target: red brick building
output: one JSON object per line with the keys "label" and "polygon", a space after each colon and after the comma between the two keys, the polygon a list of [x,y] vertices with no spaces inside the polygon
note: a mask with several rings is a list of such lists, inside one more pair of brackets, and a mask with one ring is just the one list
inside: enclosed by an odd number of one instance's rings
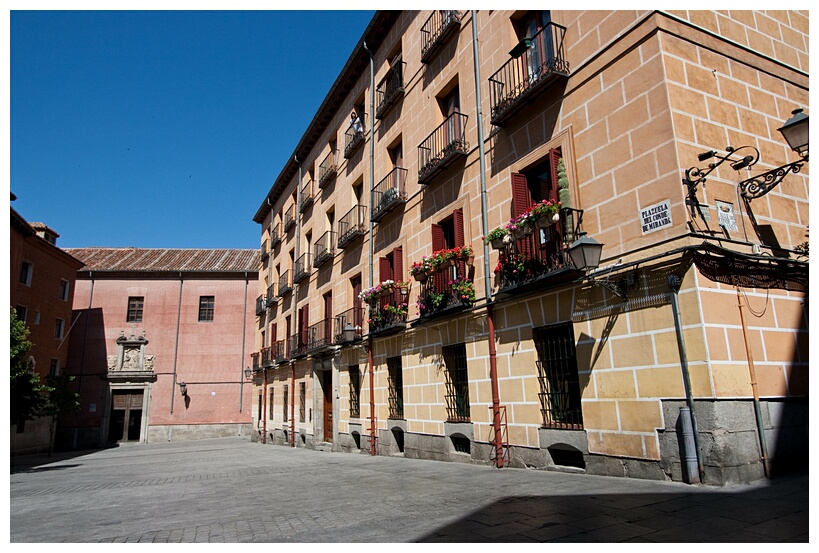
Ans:
{"label": "red brick building", "polygon": [[64,421],[58,433],[58,446],[69,450],[126,441],[143,443],[249,434],[251,418],[251,386],[245,379],[244,368],[250,366],[254,335],[252,303],[257,285],[259,254],[257,250],[199,249],[82,248],[68,251],[86,264],[78,273],[74,307],[75,324],[69,356],[69,368],[82,399],[82,413]]}
{"label": "red brick building", "polygon": [[[29,354],[29,365],[42,379],[50,374],[56,375],[66,366],[68,351],[68,340],[71,321],[73,296],[76,272],[84,264],[56,246],[57,233],[42,223],[29,223],[12,208],[10,214],[10,303],[29,330],[29,340],[32,344]],[[47,451],[49,439],[49,420],[44,418],[11,427],[10,447],[12,455]]]}

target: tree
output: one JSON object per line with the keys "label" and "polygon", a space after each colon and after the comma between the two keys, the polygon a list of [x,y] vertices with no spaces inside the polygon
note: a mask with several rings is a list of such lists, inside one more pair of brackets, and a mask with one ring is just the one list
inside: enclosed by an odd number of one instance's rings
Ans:
{"label": "tree", "polygon": [[28,338],[29,332],[23,321],[17,319],[16,310],[12,307],[10,321],[10,414],[11,422],[21,428],[27,420],[33,420],[41,415],[48,399],[43,394],[44,389],[38,374],[34,373],[26,358],[32,345]]}
{"label": "tree", "polygon": [[48,456],[51,456],[53,440],[57,421],[62,415],[77,414],[80,410],[80,395],[72,390],[71,383],[75,378],[66,374],[61,374],[56,376],[49,375],[46,379],[46,384],[45,389],[47,396],[47,402],[42,411],[42,415],[51,417],[49,428],[49,441]]}

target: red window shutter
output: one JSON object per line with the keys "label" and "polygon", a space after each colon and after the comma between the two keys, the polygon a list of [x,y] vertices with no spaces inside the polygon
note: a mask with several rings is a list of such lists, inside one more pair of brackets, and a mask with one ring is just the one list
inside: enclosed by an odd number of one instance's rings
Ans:
{"label": "red window shutter", "polygon": [[380,257],[379,260],[379,282],[383,282],[389,279],[393,279],[392,265],[388,257]]}
{"label": "red window shutter", "polygon": [[403,260],[402,247],[400,246],[393,249],[393,279],[397,282],[403,281],[403,276],[404,272],[403,267]]}
{"label": "red window shutter", "polygon": [[277,323],[272,323],[270,337],[271,335],[271,345],[275,345],[275,344],[277,340]]}
{"label": "red window shutter", "polygon": [[512,216],[516,217],[522,214],[532,203],[532,198],[530,193],[525,175],[518,173],[511,173],[512,189]]}
{"label": "red window shutter", "polygon": [[446,248],[446,243],[443,229],[440,225],[432,224],[432,246],[433,252],[441,250]]}
{"label": "red window shutter", "polygon": [[463,216],[463,210],[460,208],[454,210],[453,215],[453,222],[455,242],[456,247],[465,245],[464,223]]}

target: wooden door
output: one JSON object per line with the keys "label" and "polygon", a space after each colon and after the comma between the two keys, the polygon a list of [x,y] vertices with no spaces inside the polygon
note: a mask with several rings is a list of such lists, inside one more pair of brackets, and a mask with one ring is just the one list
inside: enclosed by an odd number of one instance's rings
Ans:
{"label": "wooden door", "polygon": [[109,425],[109,442],[118,442],[139,441],[141,436],[141,427],[143,400],[143,391],[129,391],[114,391],[112,397],[111,415]]}
{"label": "wooden door", "polygon": [[333,442],[333,408],[332,385],[332,371],[324,371],[320,373],[321,375],[321,382],[323,398],[323,441],[328,442]]}

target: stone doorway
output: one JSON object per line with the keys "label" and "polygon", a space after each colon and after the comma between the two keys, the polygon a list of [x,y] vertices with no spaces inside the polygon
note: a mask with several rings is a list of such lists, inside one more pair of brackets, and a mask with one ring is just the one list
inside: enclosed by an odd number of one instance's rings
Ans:
{"label": "stone doorway", "polygon": [[109,427],[108,441],[112,443],[129,442],[139,442],[141,437],[144,390],[121,390],[112,392],[111,413]]}

